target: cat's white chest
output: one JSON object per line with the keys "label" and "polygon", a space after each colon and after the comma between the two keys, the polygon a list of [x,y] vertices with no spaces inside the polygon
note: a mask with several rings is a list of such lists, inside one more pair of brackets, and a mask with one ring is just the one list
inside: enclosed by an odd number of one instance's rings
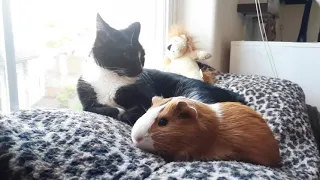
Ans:
{"label": "cat's white chest", "polygon": [[92,86],[96,94],[98,103],[102,104],[103,105],[107,105],[112,107],[123,108],[119,105],[114,101],[115,97],[117,91],[120,87],[132,84],[135,82],[136,78],[131,78],[117,75],[117,74],[111,71],[104,69],[100,67],[95,67],[93,68],[89,68],[92,69],[87,71],[83,74],[82,78]]}

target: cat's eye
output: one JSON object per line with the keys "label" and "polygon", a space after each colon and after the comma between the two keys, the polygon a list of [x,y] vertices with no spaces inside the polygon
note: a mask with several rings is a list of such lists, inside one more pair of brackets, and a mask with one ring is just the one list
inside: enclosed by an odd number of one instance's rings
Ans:
{"label": "cat's eye", "polygon": [[161,118],[158,122],[158,126],[166,126],[168,124],[168,120],[165,118]]}

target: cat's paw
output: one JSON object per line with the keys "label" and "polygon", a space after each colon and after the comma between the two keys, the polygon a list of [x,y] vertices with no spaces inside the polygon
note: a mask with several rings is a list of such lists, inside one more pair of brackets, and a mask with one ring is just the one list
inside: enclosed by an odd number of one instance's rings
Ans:
{"label": "cat's paw", "polygon": [[118,116],[118,120],[125,112],[125,110],[121,108],[117,108],[119,111]]}
{"label": "cat's paw", "polygon": [[123,112],[125,113],[121,113],[118,118],[118,120],[127,124],[131,126],[133,126],[136,121],[137,121],[138,117],[136,117],[136,115],[129,112]]}
{"label": "cat's paw", "polygon": [[105,115],[113,118],[116,119],[119,117],[119,113],[120,113],[118,109],[114,108],[110,109],[105,112],[106,114]]}

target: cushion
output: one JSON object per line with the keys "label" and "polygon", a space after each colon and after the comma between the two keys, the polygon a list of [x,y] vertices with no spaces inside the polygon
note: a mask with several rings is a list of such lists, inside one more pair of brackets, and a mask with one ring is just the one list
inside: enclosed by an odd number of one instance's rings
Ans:
{"label": "cushion", "polygon": [[312,106],[307,104],[307,110],[309,118],[310,124],[311,122],[311,127],[317,143],[317,146],[320,153],[320,113],[317,108],[318,107]]}
{"label": "cushion", "polygon": [[320,179],[319,170],[320,160],[317,150],[315,140],[308,119],[304,93],[299,86],[289,81],[261,76],[249,76],[218,73],[218,86],[243,94],[251,107],[261,113],[268,123],[280,145],[282,164],[281,168],[272,168],[240,162],[226,161],[198,162],[176,162],[166,163],[162,158],[142,151],[132,146],[130,135],[130,127],[114,119],[91,113],[66,110],[44,109],[21,110],[8,115],[1,116],[0,123],[0,173],[3,179],[11,178],[38,179],[157,179],[161,178],[168,179],[270,179]]}

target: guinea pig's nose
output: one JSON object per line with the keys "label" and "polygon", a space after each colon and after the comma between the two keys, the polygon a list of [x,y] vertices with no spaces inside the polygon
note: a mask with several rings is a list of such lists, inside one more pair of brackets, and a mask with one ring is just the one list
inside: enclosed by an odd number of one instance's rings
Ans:
{"label": "guinea pig's nose", "polygon": [[167,48],[170,52],[172,45],[169,45]]}
{"label": "guinea pig's nose", "polygon": [[136,139],[137,143],[140,143],[143,139],[143,137],[141,136]]}

